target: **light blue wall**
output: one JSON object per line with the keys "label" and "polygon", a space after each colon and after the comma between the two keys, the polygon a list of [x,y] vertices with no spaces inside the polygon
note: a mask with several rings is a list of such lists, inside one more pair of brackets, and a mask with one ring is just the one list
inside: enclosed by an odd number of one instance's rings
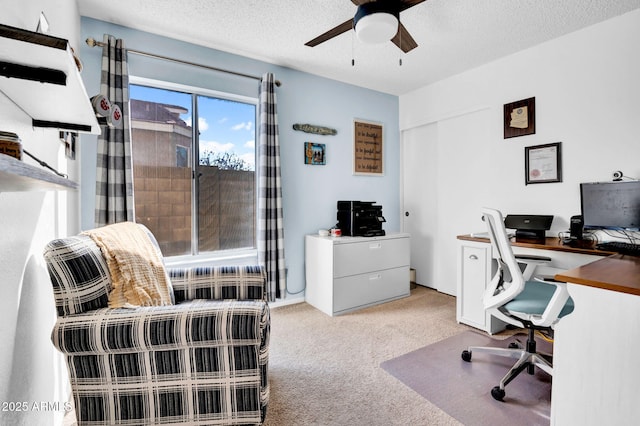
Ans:
{"label": "light blue wall", "polygon": [[[105,33],[124,39],[127,47],[257,76],[271,71],[282,84],[277,90],[280,135],[285,231],[285,252],[288,270],[288,288],[290,293],[297,293],[304,289],[304,235],[336,224],[336,200],[352,200],[375,201],[383,206],[383,212],[387,221],[383,228],[388,231],[398,231],[400,227],[399,184],[399,130],[398,97],[369,90],[267,63],[87,18],[81,18],[81,39],[92,37],[100,41]],[[129,54],[129,71],[131,75],[168,81],[253,97],[258,97],[258,81],[147,58]],[[353,118],[381,122],[384,127],[384,177],[354,176],[352,170]],[[94,202],[96,137],[83,135],[80,150],[82,168],[81,189],[82,229],[93,228],[93,208]],[[99,92],[101,48],[89,48],[84,43],[80,53],[84,64],[82,76],[90,97]],[[306,141],[326,144],[327,164],[323,166],[304,165],[303,146]],[[335,128],[339,133],[335,136],[319,136],[292,130],[293,123],[307,123]]]}

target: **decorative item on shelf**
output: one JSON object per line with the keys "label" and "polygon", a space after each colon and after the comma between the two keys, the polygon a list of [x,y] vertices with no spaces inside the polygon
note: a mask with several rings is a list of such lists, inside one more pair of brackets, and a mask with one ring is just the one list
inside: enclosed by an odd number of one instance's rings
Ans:
{"label": "decorative item on shelf", "polygon": [[75,150],[77,134],[71,132],[61,131],[59,133],[59,137],[61,141],[65,147],[65,157],[71,160],[75,160],[76,156],[76,148]]}
{"label": "decorative item on shelf", "polygon": [[112,104],[112,112],[111,117],[112,127],[117,128],[119,128],[122,122],[122,113],[119,106],[116,104]]}
{"label": "decorative item on shelf", "polygon": [[37,33],[46,34],[49,32],[49,27],[50,29],[49,23],[43,11],[41,11],[39,16],[38,23],[36,27],[36,31]]}
{"label": "decorative item on shelf", "polygon": [[107,117],[110,115],[111,107],[111,101],[103,95],[99,94],[91,97],[91,103],[93,108],[95,112],[98,117]]}
{"label": "decorative item on shelf", "polygon": [[321,144],[309,142],[305,142],[305,164],[316,165],[326,165],[326,159],[325,144]]}
{"label": "decorative item on shelf", "polygon": [[337,130],[327,127],[319,126],[308,124],[300,124],[298,123],[293,125],[293,129],[298,131],[302,131],[308,133],[316,134],[321,135],[337,135]]}
{"label": "decorative item on shelf", "polygon": [[0,131],[0,153],[8,155],[22,161],[22,155],[23,151],[20,139],[16,133]]}
{"label": "decorative item on shelf", "polygon": [[122,121],[122,113],[118,105],[110,102],[108,98],[101,94],[91,97],[91,103],[98,119],[99,124],[103,125],[105,124],[111,128],[115,128],[119,127]]}

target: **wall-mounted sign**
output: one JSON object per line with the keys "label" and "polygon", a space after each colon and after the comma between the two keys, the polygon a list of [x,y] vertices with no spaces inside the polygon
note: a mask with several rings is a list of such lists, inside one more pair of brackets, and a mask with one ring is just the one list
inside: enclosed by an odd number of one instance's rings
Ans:
{"label": "wall-mounted sign", "polygon": [[298,124],[293,124],[293,129],[298,131],[302,131],[308,133],[316,134],[321,135],[337,135],[337,130],[331,128],[319,126],[308,124]]}
{"label": "wall-mounted sign", "polygon": [[381,123],[358,120],[354,120],[354,174],[361,174],[383,176],[383,127]]}

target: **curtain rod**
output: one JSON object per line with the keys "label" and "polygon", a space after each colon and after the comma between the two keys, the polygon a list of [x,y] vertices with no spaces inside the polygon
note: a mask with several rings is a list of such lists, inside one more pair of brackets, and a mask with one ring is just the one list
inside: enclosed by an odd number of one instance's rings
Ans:
{"label": "curtain rod", "polygon": [[[160,59],[168,61],[202,68],[218,72],[226,73],[238,76],[257,80],[261,80],[262,77],[255,76],[246,74],[205,65],[183,60],[137,50],[127,48],[126,52],[156,59]],[[96,40],[90,37],[86,39],[86,43],[91,47],[103,47],[104,43]],[[275,81],[276,86],[280,87],[282,83],[278,80]]]}

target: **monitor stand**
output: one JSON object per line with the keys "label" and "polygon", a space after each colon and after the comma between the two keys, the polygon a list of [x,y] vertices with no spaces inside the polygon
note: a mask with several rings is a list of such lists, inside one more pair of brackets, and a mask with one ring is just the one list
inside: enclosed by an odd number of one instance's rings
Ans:
{"label": "monitor stand", "polygon": [[545,230],[516,230],[515,237],[516,235],[516,239],[528,239],[545,240],[546,233]]}

